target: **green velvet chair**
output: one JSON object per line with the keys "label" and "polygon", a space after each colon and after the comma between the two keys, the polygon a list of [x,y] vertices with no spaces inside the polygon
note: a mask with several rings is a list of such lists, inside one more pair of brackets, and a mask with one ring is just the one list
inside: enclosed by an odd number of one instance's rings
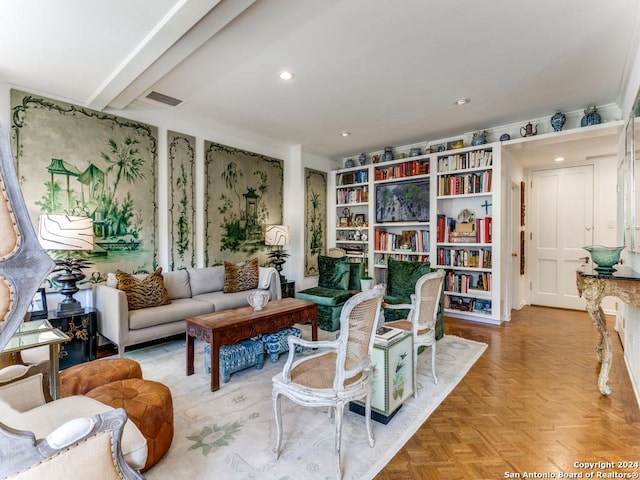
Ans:
{"label": "green velvet chair", "polygon": [[318,327],[327,331],[337,331],[340,327],[340,317],[343,306],[348,299],[360,290],[360,278],[364,273],[364,264],[350,262],[348,257],[337,258],[325,256],[319,256],[318,260],[319,274],[318,286],[296,292],[295,297],[299,299],[309,301],[318,304]]}
{"label": "green velvet chair", "polygon": [[[428,273],[437,270],[431,268],[429,262],[411,262],[395,260],[389,257],[388,264],[386,292],[384,299],[384,303],[391,304],[411,304],[410,295],[415,293],[415,285],[419,278]],[[407,318],[409,310],[393,309],[383,308],[384,311],[385,321],[393,321]],[[435,332],[438,340],[444,336],[444,317],[442,301],[438,310]]]}

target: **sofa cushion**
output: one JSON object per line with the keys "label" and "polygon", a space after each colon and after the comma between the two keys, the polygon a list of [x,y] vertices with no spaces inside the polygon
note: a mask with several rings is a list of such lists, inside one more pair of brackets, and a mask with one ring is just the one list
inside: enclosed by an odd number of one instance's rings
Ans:
{"label": "sofa cushion", "polygon": [[171,302],[163,281],[162,268],[158,268],[157,270],[141,280],[134,276],[120,270],[115,271],[118,282],[117,288],[125,292],[127,298],[129,310],[133,310],[161,305],[165,305]]}
{"label": "sofa cushion", "polygon": [[191,298],[191,290],[189,280],[189,276],[186,270],[177,270],[163,273],[164,284],[170,299]]}
{"label": "sofa cushion", "polygon": [[199,269],[188,268],[188,272],[191,291],[192,296],[215,291],[222,291],[224,286],[224,266],[213,266],[215,267],[197,268]]}
{"label": "sofa cushion", "polygon": [[335,306],[344,304],[354,293],[348,290],[342,290],[330,289],[322,287],[313,287],[295,293],[295,298],[316,303],[319,305],[330,306]]}
{"label": "sofa cushion", "polygon": [[225,261],[224,264],[225,277],[224,282],[224,293],[234,293],[258,288],[259,270],[258,257],[239,264],[235,264]]}
{"label": "sofa cushion", "polygon": [[129,312],[129,330],[136,330],[175,322],[190,317],[213,312],[213,307],[211,304],[197,301],[192,299],[175,299],[171,304],[135,310]]}
{"label": "sofa cushion", "polygon": [[330,289],[348,290],[349,285],[350,263],[348,257],[336,258],[324,256],[318,256],[319,279],[318,286]]}
{"label": "sofa cushion", "polygon": [[248,304],[247,296],[254,290],[249,291],[245,291],[233,293],[225,293],[221,291],[212,292],[194,296],[193,299],[199,301],[212,305],[214,311],[220,311],[249,305]]}
{"label": "sofa cushion", "polygon": [[386,295],[393,297],[397,297],[404,298],[409,304],[410,295],[415,293],[415,286],[419,278],[430,272],[430,262],[416,262],[402,261],[389,258],[388,263],[388,271]]}

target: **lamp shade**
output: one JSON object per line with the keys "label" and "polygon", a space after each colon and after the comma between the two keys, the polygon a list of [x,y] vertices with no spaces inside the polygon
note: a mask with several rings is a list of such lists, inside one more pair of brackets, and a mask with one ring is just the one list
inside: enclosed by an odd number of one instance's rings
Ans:
{"label": "lamp shade", "polygon": [[39,221],[38,238],[43,249],[48,250],[93,250],[93,223],[91,218],[85,217],[62,215],[41,215]]}
{"label": "lamp shade", "polygon": [[289,227],[282,225],[267,225],[265,235],[265,245],[278,246],[282,246],[289,245]]}

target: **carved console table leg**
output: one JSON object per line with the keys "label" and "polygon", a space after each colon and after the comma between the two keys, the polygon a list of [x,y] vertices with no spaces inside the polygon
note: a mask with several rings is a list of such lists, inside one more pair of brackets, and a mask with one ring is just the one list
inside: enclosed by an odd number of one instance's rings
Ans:
{"label": "carved console table leg", "polygon": [[607,296],[615,296],[627,304],[640,307],[640,274],[628,269],[621,269],[608,273],[599,273],[594,270],[590,272],[578,270],[576,279],[578,292],[586,301],[586,308],[600,335],[597,350],[598,359],[602,362],[598,383],[602,395],[609,395],[611,391],[608,381],[612,360],[612,341],[607,328],[605,315],[600,303]]}
{"label": "carved console table leg", "polygon": [[608,395],[612,392],[608,382],[608,378],[611,365],[612,354],[611,353],[612,346],[611,339],[606,326],[606,318],[600,304],[606,294],[604,286],[599,280],[589,279],[578,277],[577,285],[579,294],[585,298],[587,311],[599,333],[600,337],[596,349],[597,356],[601,364],[601,366],[598,383],[599,389],[603,395]]}

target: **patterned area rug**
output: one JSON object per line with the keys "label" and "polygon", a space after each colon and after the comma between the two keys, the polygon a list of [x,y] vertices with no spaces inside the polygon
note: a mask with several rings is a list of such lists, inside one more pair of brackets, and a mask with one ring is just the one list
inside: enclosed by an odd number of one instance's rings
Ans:
{"label": "patterned area rug", "polygon": [[[196,341],[195,375],[186,377],[185,372],[185,342],[181,340],[127,352],[126,356],[140,362],[145,378],[162,382],[170,388],[173,396],[175,433],[170,451],[144,476],[151,480],[165,480],[171,478],[206,479],[258,479],[287,480],[335,478],[334,430],[333,419],[325,410],[298,406],[284,396],[282,401],[284,438],[281,456],[276,462],[272,452],[275,440],[275,427],[271,395],[271,378],[281,370],[286,360],[286,355],[282,355],[277,363],[266,362],[262,370],[251,368],[231,375],[231,379],[216,392],[211,392],[209,375],[205,374],[203,353],[204,343]],[[387,425],[371,422],[376,441],[373,449],[368,446],[363,416],[346,411],[343,426],[342,449],[343,479],[372,479],[403,445],[455,387],[485,350],[487,345],[453,336],[446,336],[437,344],[437,363],[438,385],[432,384],[430,351],[419,355],[418,376],[419,397],[409,399]],[[303,337],[311,338],[306,331]]]}

